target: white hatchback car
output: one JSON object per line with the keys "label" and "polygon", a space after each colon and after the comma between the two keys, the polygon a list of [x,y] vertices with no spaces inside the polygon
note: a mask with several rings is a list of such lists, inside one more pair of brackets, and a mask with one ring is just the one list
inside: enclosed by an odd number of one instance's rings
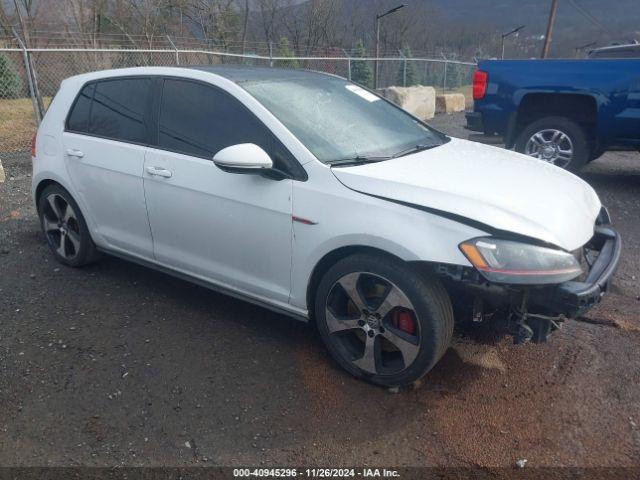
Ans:
{"label": "white hatchback car", "polygon": [[81,266],[96,259],[99,250],[129,259],[306,321],[312,318],[334,359],[355,376],[386,386],[405,385],[421,377],[441,358],[450,343],[455,321],[503,319],[518,341],[543,341],[562,319],[583,313],[603,296],[620,255],[620,239],[593,189],[571,173],[516,153],[445,136],[370,91],[338,77],[313,72],[236,67],[166,68],[147,67],[96,72],[64,80],[38,131],[33,154],[33,195],[47,241],[56,258],[66,265]]}

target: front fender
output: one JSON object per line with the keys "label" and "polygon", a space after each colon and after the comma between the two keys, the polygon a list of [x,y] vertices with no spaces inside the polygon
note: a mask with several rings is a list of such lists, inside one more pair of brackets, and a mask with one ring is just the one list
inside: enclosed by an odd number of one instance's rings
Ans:
{"label": "front fender", "polygon": [[[372,248],[389,254],[407,262],[418,261],[464,265],[470,265],[458,248],[460,242],[486,233],[475,228],[426,212],[379,199],[362,195],[358,198],[370,205],[361,211],[357,203],[339,215],[321,215],[321,210],[307,218],[318,218],[318,225],[293,224],[291,289],[290,304],[300,308],[307,309],[307,289],[317,265],[329,254],[345,248],[355,249],[365,247]],[[325,205],[322,211],[330,213],[333,209]]]}

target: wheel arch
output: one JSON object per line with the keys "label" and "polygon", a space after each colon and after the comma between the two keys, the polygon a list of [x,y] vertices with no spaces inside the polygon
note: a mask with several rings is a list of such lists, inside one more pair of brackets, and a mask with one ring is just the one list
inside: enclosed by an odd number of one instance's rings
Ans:
{"label": "wheel arch", "polygon": [[96,235],[94,232],[94,226],[91,218],[87,214],[87,209],[83,203],[81,198],[73,194],[71,189],[67,186],[65,181],[54,176],[48,176],[37,180],[34,183],[35,187],[33,189],[33,199],[35,203],[36,211],[37,211],[41,195],[46,188],[53,185],[57,186],[65,190],[70,197],[75,201],[87,225],[91,238],[95,242]]}
{"label": "wheel arch", "polygon": [[412,266],[422,272],[428,272],[437,263],[427,261],[405,260],[398,256],[383,249],[365,245],[349,245],[338,247],[327,253],[318,261],[312,271],[307,285],[306,296],[306,301],[308,312],[310,322],[315,322],[315,293],[321,280],[327,271],[336,263],[346,257],[359,253],[363,253],[385,257]]}
{"label": "wheel arch", "polygon": [[595,138],[598,118],[598,101],[595,96],[587,93],[558,93],[530,92],[523,94],[518,104],[518,108],[514,117],[505,142],[508,148],[513,147],[518,136],[527,125],[543,117],[552,116],[564,117],[574,121],[584,128],[590,138]]}
{"label": "wheel arch", "polygon": [[40,181],[37,185],[34,191],[34,199],[37,210],[39,203],[43,191],[48,187],[52,185],[56,185],[64,189],[69,192],[67,188],[59,182],[49,178],[47,178]]}

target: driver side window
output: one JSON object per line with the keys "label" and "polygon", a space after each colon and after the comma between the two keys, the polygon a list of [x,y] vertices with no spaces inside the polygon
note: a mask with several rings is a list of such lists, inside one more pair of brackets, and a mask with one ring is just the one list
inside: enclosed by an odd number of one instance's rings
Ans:
{"label": "driver side window", "polygon": [[286,156],[292,156],[262,123],[238,101],[230,95],[214,87],[192,81],[166,78],[163,82],[163,89],[159,115],[158,147],[162,149],[211,160],[216,153],[229,146],[244,143],[253,143],[264,149],[271,157],[276,167],[280,169],[289,170]]}

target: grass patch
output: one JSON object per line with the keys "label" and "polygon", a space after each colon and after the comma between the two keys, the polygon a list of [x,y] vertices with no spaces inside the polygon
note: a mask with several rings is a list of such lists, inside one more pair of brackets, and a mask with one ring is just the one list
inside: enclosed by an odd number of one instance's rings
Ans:
{"label": "grass patch", "polygon": [[[26,151],[30,149],[31,140],[36,130],[36,123],[34,118],[33,105],[30,98],[21,98],[17,99],[0,99],[0,154],[12,152]],[[51,99],[47,97],[43,99],[46,107],[49,104]]]}

